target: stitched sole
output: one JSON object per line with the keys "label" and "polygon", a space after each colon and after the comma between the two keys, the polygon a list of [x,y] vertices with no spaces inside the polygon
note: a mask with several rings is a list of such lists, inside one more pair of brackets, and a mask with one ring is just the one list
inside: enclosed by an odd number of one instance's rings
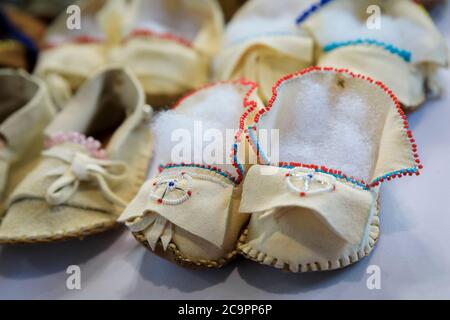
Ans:
{"label": "stitched sole", "polygon": [[99,225],[86,229],[79,230],[72,232],[58,234],[50,236],[42,237],[27,237],[11,239],[0,239],[0,244],[18,244],[16,245],[25,244],[44,243],[57,242],[61,242],[74,239],[78,239],[82,240],[84,237],[93,235],[117,228],[120,224],[115,222],[108,224],[103,224]]}
{"label": "stitched sole", "polygon": [[[242,249],[245,245],[248,249],[247,243],[248,229],[247,227],[240,236],[237,249],[239,254],[248,259],[263,264],[278,268],[288,272],[296,273],[300,273],[322,271],[331,271],[347,267],[361,260],[372,252],[379,239],[380,234],[379,223],[379,211],[380,205],[378,198],[375,212],[371,222],[370,226],[375,228],[377,231],[373,237],[370,233],[368,243],[365,248],[357,252],[353,256],[341,257],[338,261],[338,266],[335,268],[330,260],[326,266],[318,262],[307,263],[306,266],[299,265],[298,272],[291,271],[289,264],[285,263],[281,266],[277,264],[277,260],[275,257],[270,264],[262,263],[267,254],[263,252],[254,249],[243,251]],[[252,255],[249,254],[250,251],[254,251]],[[264,258],[257,258],[262,257]]]}
{"label": "stitched sole", "polygon": [[152,250],[145,237],[143,234],[138,232],[139,233],[132,233],[136,240],[139,242],[153,253],[164,259],[174,263],[183,267],[195,270],[204,270],[217,269],[222,267],[230,262],[235,259],[238,255],[237,249],[227,254],[227,256],[216,261],[212,260],[202,260],[194,261],[184,256],[178,248],[175,243],[170,243],[167,250],[164,250],[160,242],[157,245],[155,251]]}

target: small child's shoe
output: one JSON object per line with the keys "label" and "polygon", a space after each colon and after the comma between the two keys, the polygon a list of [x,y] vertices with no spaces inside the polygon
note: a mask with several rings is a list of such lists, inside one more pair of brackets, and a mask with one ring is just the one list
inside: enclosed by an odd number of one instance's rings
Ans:
{"label": "small child's shoe", "polygon": [[131,69],[137,76],[141,82],[147,95],[147,100],[154,106],[166,106],[172,104],[184,94],[207,83],[209,78],[211,57],[218,51],[222,39],[223,27],[223,16],[217,0],[154,0],[150,1],[138,0],[132,0],[128,6],[130,23],[126,27],[123,43],[112,56],[112,60]]}
{"label": "small child's shoe", "polygon": [[[161,165],[159,174],[144,184],[138,195],[125,210],[118,220],[126,224],[137,240],[160,256],[184,266],[196,268],[219,268],[236,256],[236,244],[243,227],[247,223],[249,216],[238,213],[241,190],[239,183],[242,179],[244,169],[238,160],[237,145],[234,140],[235,128],[243,112],[250,113],[256,109],[256,103],[249,100],[256,85],[242,81],[216,84],[200,90],[185,98],[171,110],[160,113],[155,119],[153,129],[158,152],[155,156],[156,163]],[[202,147],[203,136],[213,142]],[[171,158],[182,153],[186,161]],[[227,161],[230,151],[233,161]]]}
{"label": "small child's shoe", "polygon": [[319,55],[317,65],[331,67],[348,69],[356,73],[360,73],[381,81],[391,88],[395,93],[404,107],[410,109],[420,106],[426,99],[427,90],[433,95],[438,95],[442,89],[436,76],[438,68],[448,66],[449,51],[445,40],[436,27],[426,11],[420,6],[412,1],[406,0],[391,1],[373,0],[356,1],[350,0],[332,1],[322,1],[320,6],[313,6],[299,14],[297,21],[300,28],[308,32],[314,38],[323,53]]}
{"label": "small child's shoe", "polygon": [[214,72],[217,79],[224,80],[245,78],[257,82],[259,86],[259,95],[266,102],[272,94],[271,90],[273,83],[283,75],[296,72],[312,65],[314,61],[314,42],[302,29],[296,28],[294,21],[297,13],[305,8],[311,1],[290,0],[281,2],[270,0],[253,0],[246,3],[236,14],[226,28],[223,48],[214,61]]}
{"label": "small child's shoe", "polygon": [[38,79],[30,75],[24,71],[20,71],[5,69],[0,70],[0,200],[2,204],[0,207],[0,218],[3,213],[3,203],[14,188],[35,165],[43,144],[44,132],[45,127],[49,124],[55,113],[55,109],[51,102],[44,84]]}
{"label": "small child's shoe", "polygon": [[[271,102],[254,117],[253,124],[248,129],[249,141],[257,151],[261,164],[250,167],[244,181],[240,212],[251,214],[249,226],[240,239],[239,249],[246,257],[264,264],[296,272],[330,270],[344,267],[361,259],[371,252],[379,236],[378,201],[380,183],[405,176],[417,175],[422,167],[417,154],[417,148],[404,113],[395,95],[383,84],[372,79],[343,70],[314,67],[296,74],[285,77],[276,84]],[[261,130],[280,129],[279,154],[269,152],[262,140],[258,138]]]}
{"label": "small child's shoe", "polygon": [[135,195],[144,180],[152,150],[152,141],[147,123],[152,113],[152,108],[145,104],[145,95],[136,78],[125,69],[111,67],[96,74],[82,86],[72,100],[55,118],[46,131],[47,139],[45,148],[35,169],[20,183],[11,196],[8,202],[7,212],[0,225],[0,243],[21,243],[48,242],[82,237],[109,229],[115,226],[117,217],[127,204]]}
{"label": "small child's shoe", "polygon": [[[52,23],[47,32],[45,39],[44,47],[39,56],[38,62],[34,73],[44,79],[48,86],[55,105],[60,109],[66,105],[76,90],[89,78],[108,63],[108,53],[112,45],[116,45],[120,38],[115,43],[107,37],[111,22],[109,17],[113,15],[111,6],[122,7],[124,0],[99,0],[87,1],[78,1],[73,11],[64,12]],[[120,37],[122,32],[116,29],[116,34]],[[115,19],[115,25],[122,25],[119,21]],[[75,8],[80,8],[78,13]]]}

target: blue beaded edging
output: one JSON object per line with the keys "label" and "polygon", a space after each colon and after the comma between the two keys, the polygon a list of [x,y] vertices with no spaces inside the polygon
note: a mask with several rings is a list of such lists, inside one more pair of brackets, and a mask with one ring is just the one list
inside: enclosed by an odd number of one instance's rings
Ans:
{"label": "blue beaded edging", "polygon": [[391,53],[400,57],[406,62],[411,62],[412,58],[412,53],[406,50],[400,49],[391,44],[388,44],[384,42],[373,39],[359,39],[355,40],[345,41],[339,42],[335,42],[328,44],[323,47],[323,51],[328,53],[336,49],[349,46],[362,45],[370,45],[378,47],[383,49]]}
{"label": "blue beaded edging", "polygon": [[270,161],[265,154],[261,148],[255,135],[255,131],[257,130],[254,131],[253,127],[248,127],[248,131],[249,137],[253,146],[256,148],[257,152],[257,153],[265,163],[267,165],[271,164],[270,163]]}
{"label": "blue beaded edging", "polygon": [[[394,176],[409,174],[414,174],[419,171],[417,167],[413,167],[399,170],[387,173],[371,181],[370,185],[373,185],[375,183],[381,183],[385,180]],[[319,168],[314,170],[316,172],[325,174],[333,176],[338,179],[343,180],[358,186],[362,189],[367,191],[371,190],[371,187],[357,180],[350,177],[339,174],[330,173],[325,171]],[[249,127],[248,130],[250,141],[256,149],[262,160],[263,160],[265,165],[270,165],[270,161],[265,154],[261,148],[259,144],[255,135],[255,131],[256,131],[253,127]],[[293,166],[281,166],[281,168],[291,169],[296,168]]]}
{"label": "blue beaded edging", "polygon": [[313,4],[301,14],[297,17],[296,22],[297,26],[298,25],[302,23],[314,13],[322,7],[332,1],[333,0],[321,0],[314,4]]}

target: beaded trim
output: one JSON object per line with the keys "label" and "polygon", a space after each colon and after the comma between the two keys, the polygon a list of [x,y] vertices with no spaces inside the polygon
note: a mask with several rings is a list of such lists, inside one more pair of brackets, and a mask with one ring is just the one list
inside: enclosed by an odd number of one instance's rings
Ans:
{"label": "beaded trim", "polygon": [[149,37],[161,39],[170,41],[175,42],[179,44],[189,48],[193,48],[193,46],[192,42],[184,38],[180,37],[168,32],[163,33],[159,33],[149,29],[143,28],[138,28],[133,30],[132,30],[124,40],[124,42],[126,42],[134,38],[141,37]]}
{"label": "beaded trim", "polygon": [[[304,197],[308,195],[313,195],[328,192],[332,192],[336,190],[335,181],[336,183],[336,179],[333,175],[331,181],[322,178],[317,176],[315,170],[311,169],[307,169],[299,167],[294,167],[290,172],[286,174],[286,183],[288,188],[291,192],[296,193],[300,195],[300,197]],[[293,183],[292,178],[297,178],[297,181],[302,181],[303,185],[302,189],[298,187]],[[318,184],[322,186],[322,188],[315,188],[311,190],[310,187],[313,183]]]}
{"label": "beaded trim", "polygon": [[86,137],[85,135],[78,132],[56,132],[48,137],[45,142],[45,149],[49,149],[55,146],[60,145],[66,143],[72,143],[80,145],[84,147],[88,152],[90,156],[99,159],[106,159],[106,151],[102,147],[101,143],[92,137]]}
{"label": "beaded trim", "polygon": [[[124,44],[134,38],[141,37],[150,37],[162,39],[174,42],[189,48],[193,48],[193,44],[188,40],[170,33],[158,33],[148,29],[139,28],[134,30],[129,33],[127,37],[123,41]],[[66,44],[97,44],[104,43],[105,39],[93,37],[88,35],[79,35],[81,36],[74,37],[67,40],[55,43],[50,42],[43,45],[43,50],[47,50]]]}
{"label": "beaded trim", "polygon": [[[208,181],[221,185],[224,188],[228,187],[230,184],[212,175],[193,172],[185,173],[187,172],[171,172],[159,176],[153,184],[153,189],[150,198],[154,200],[159,204],[172,205],[178,205],[186,201],[192,197],[193,179]],[[173,199],[169,199],[165,198],[167,195],[176,190],[183,193],[180,197]],[[157,190],[162,186],[165,186],[162,195],[157,194]],[[186,188],[182,188],[180,182],[184,180],[187,182]],[[214,171],[215,174],[219,174],[223,177],[222,172]],[[169,167],[174,168],[175,166]]]}
{"label": "beaded trim", "polygon": [[[354,184],[366,190],[370,190],[372,188],[380,185],[380,183],[405,176],[420,175],[420,171],[423,167],[418,155],[416,142],[409,127],[409,124],[405,113],[401,107],[400,103],[394,93],[385,85],[380,81],[376,81],[369,77],[351,72],[347,69],[343,69],[328,67],[319,67],[315,66],[303,70],[296,73],[290,74],[278,80],[276,84],[272,87],[272,95],[266,107],[259,110],[256,114],[253,120],[254,126],[250,127],[246,130],[246,137],[250,144],[255,148],[258,155],[262,160],[268,160],[258,144],[251,138],[256,139],[255,135],[251,135],[251,132],[257,130],[257,125],[261,117],[270,111],[278,95],[278,88],[286,81],[314,72],[330,72],[346,74],[356,79],[360,79],[368,82],[384,91],[390,97],[394,104],[396,109],[400,116],[405,134],[410,142],[411,148],[412,158],[415,162],[415,166],[411,168],[407,168],[400,170],[388,173],[380,177],[375,178],[372,182],[368,183],[345,174],[340,170],[330,169],[324,166],[321,166],[309,164],[309,165],[291,162],[280,162],[279,166],[284,167],[295,167],[300,166],[314,169],[319,172],[331,174],[338,178]],[[270,161],[265,161],[261,164],[270,164]]]}
{"label": "beaded trim", "polygon": [[44,44],[42,49],[45,50],[52,49],[59,46],[66,44],[81,44],[79,45],[86,44],[96,44],[103,43],[104,39],[92,37],[88,35],[79,35],[81,36],[74,37],[64,41],[56,43],[49,42],[49,43]]}
{"label": "beaded trim", "polygon": [[[184,202],[190,198],[192,194],[192,176],[183,172],[178,174],[174,175],[161,176],[157,178],[157,181],[153,184],[154,188],[150,196],[154,200],[156,200],[160,204],[172,205],[176,205],[180,204]],[[172,199],[166,199],[165,196],[175,190],[183,192],[183,195],[178,198]],[[165,185],[164,191],[162,195],[157,195],[156,192],[159,188]],[[180,182],[184,180],[187,181],[187,186],[185,190],[180,186]]]}
{"label": "beaded trim", "polygon": [[265,164],[270,164],[270,161],[265,154],[259,144],[258,141],[257,137],[255,135],[256,131],[256,127],[251,126],[247,128],[247,132],[248,134],[247,139],[251,139],[249,141],[251,146],[256,154],[257,154],[258,158],[259,161]]}
{"label": "beaded trim", "polygon": [[357,180],[352,176],[348,176],[339,170],[331,169],[324,166],[319,166],[311,164],[304,164],[292,162],[289,163],[285,162],[280,162],[278,165],[279,167],[287,169],[304,168],[312,170],[317,173],[326,174],[332,176],[336,179],[353,184],[357,187],[367,191],[370,190],[370,185],[363,180]]}
{"label": "beaded trim", "polygon": [[[206,85],[198,89],[194,90],[179,100],[171,109],[176,109],[190,98],[199,92],[205,90],[207,90],[218,85],[229,84],[236,84],[241,85],[248,88],[243,101],[243,106],[245,110],[241,116],[239,120],[239,128],[236,133],[234,137],[235,142],[232,147],[230,151],[231,164],[236,170],[237,175],[237,179],[233,177],[227,179],[231,179],[233,183],[238,184],[243,180],[244,174],[244,168],[242,164],[240,164],[237,157],[238,153],[238,145],[241,141],[241,136],[245,129],[245,119],[258,107],[256,102],[250,98],[251,94],[257,89],[258,85],[254,82],[243,79],[232,81],[221,81]],[[207,169],[211,169],[211,166],[201,166]],[[201,165],[195,164],[190,164],[190,166],[199,166]]]}
{"label": "beaded trim", "polygon": [[302,23],[307,19],[313,14],[324,6],[331,2],[333,0],[321,0],[314,4],[313,4],[307,9],[300,14],[296,19],[296,24],[298,25]]}
{"label": "beaded trim", "polygon": [[400,49],[391,44],[388,44],[384,42],[373,39],[358,39],[356,40],[345,41],[339,42],[335,42],[328,44],[324,46],[323,51],[328,53],[336,49],[349,46],[364,45],[376,46],[402,58],[406,62],[411,62],[412,58],[412,53],[406,50]]}
{"label": "beaded trim", "polygon": [[176,168],[196,168],[201,169],[208,170],[223,177],[227,179],[234,184],[238,183],[236,178],[232,174],[225,171],[215,166],[208,165],[194,164],[195,163],[187,164],[183,163],[179,164],[171,163],[167,163],[169,164],[161,165],[159,167],[159,172],[162,172],[167,169]]}

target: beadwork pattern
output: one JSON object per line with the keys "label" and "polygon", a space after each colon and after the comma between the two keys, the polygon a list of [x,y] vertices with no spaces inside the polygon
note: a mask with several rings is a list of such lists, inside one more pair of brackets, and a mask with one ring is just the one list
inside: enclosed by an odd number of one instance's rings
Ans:
{"label": "beadwork pattern", "polygon": [[66,44],[81,44],[79,45],[86,44],[98,44],[104,42],[104,39],[99,38],[90,36],[88,35],[79,35],[81,36],[73,37],[71,38],[58,43],[54,42],[50,42],[43,45],[43,50],[53,49],[53,48]]}
{"label": "beadwork pattern", "polygon": [[[192,194],[192,176],[184,172],[183,172],[178,174],[174,175],[161,176],[157,178],[156,182],[153,183],[154,188],[150,196],[153,200],[156,200],[160,204],[172,205],[176,205],[180,204],[184,202],[190,198]],[[182,195],[177,198],[171,199],[167,199],[166,196],[175,191],[181,191]],[[165,186],[162,195],[159,195],[156,193],[161,186]],[[181,186],[181,181],[186,181],[187,185],[184,190]]]}
{"label": "beadwork pattern", "polygon": [[106,159],[106,151],[102,147],[101,143],[92,137],[86,137],[85,135],[78,132],[58,132],[53,134],[52,134],[46,139],[45,144],[45,149],[49,149],[55,146],[60,145],[66,143],[72,143],[80,145],[84,147],[88,151],[89,155],[95,158],[100,159]]}
{"label": "beadwork pattern", "polygon": [[302,23],[312,15],[324,6],[332,1],[333,0],[321,0],[316,3],[312,4],[309,8],[304,11],[298,16],[296,20],[296,24],[298,25]]}
{"label": "beadwork pattern", "polygon": [[[156,201],[160,204],[173,205],[177,205],[182,203],[188,200],[192,195],[193,179],[208,181],[221,185],[224,189],[225,188],[231,185],[230,184],[212,175],[207,174],[203,174],[195,172],[179,172],[171,173],[169,172],[168,174],[160,175],[153,184],[153,189],[150,195],[151,198]],[[167,199],[166,196],[175,191],[179,191],[183,194],[177,198],[173,199]],[[162,186],[164,186],[164,190],[161,195],[157,194],[158,189]],[[181,183],[183,180],[186,181],[186,188],[182,188]]]}
{"label": "beadwork pattern", "polygon": [[406,62],[411,62],[412,58],[412,53],[406,50],[400,49],[391,44],[388,44],[384,42],[373,39],[358,39],[354,40],[338,42],[335,42],[328,44],[323,47],[323,52],[330,52],[336,49],[343,47],[361,45],[366,45],[375,46],[383,49],[391,53],[400,57]]}
{"label": "beadwork pattern", "polygon": [[[337,190],[335,185],[336,179],[332,176],[331,181],[318,176],[316,171],[312,169],[305,169],[300,167],[296,167],[292,169],[286,175],[286,183],[289,190],[294,193],[298,194],[302,197],[305,197],[307,195],[313,195],[327,192],[331,192]],[[302,181],[303,185],[303,189],[301,189],[293,182],[292,178],[296,178],[297,181]],[[318,184],[323,188],[317,188],[311,189],[311,185]]]}
{"label": "beadwork pattern", "polygon": [[208,170],[225,178],[232,182],[233,184],[237,184],[237,179],[232,174],[225,171],[215,166],[207,165],[194,164],[194,163],[187,164],[183,163],[179,164],[171,163],[167,163],[169,164],[161,165],[159,167],[159,172],[161,172],[165,170],[165,169],[178,168],[196,168]]}
{"label": "beadwork pattern", "polygon": [[[238,184],[243,180],[244,172],[244,166],[238,162],[238,146],[241,141],[241,136],[245,129],[245,119],[258,107],[256,101],[252,100],[251,96],[258,86],[255,82],[245,80],[245,78],[233,81],[221,81],[206,85],[189,93],[182,98],[174,105],[172,109],[176,109],[177,108],[189,99],[197,94],[198,92],[209,89],[215,86],[223,84],[236,84],[241,85],[247,88],[243,101],[243,106],[245,110],[239,120],[239,128],[234,137],[235,142],[232,147],[229,154],[232,166],[235,168],[237,175],[237,179],[228,173],[231,177],[228,177],[233,183]],[[216,167],[194,164],[189,164],[190,166],[194,166],[211,169]],[[220,168],[220,172],[224,173]]]}
{"label": "beadwork pattern", "polygon": [[[145,37],[152,38],[156,38],[165,40],[175,42],[181,45],[189,48],[193,48],[193,44],[188,40],[183,38],[167,32],[161,33],[156,32],[149,29],[140,28],[132,30],[123,40],[123,44],[127,42],[134,38]],[[97,37],[93,37],[88,35],[80,35],[69,39],[58,42],[50,42],[43,45],[43,49],[46,50],[50,49],[66,44],[97,44],[104,43],[105,39]]]}
{"label": "beadwork pattern", "polygon": [[134,38],[141,37],[157,38],[174,42],[189,48],[193,48],[193,45],[191,41],[168,32],[163,33],[159,33],[149,29],[143,28],[139,28],[132,30],[129,34],[124,40],[124,43]]}
{"label": "beadwork pattern", "polygon": [[380,81],[376,81],[369,77],[354,73],[346,69],[327,67],[320,67],[314,66],[292,74],[282,77],[272,88],[272,95],[266,107],[257,111],[253,120],[254,125],[247,128],[245,132],[250,145],[253,147],[261,160],[262,164],[270,165],[270,162],[257,143],[256,136],[251,134],[252,131],[256,133],[259,121],[262,116],[269,112],[278,96],[278,88],[285,82],[291,79],[302,76],[309,73],[316,72],[334,72],[346,74],[356,79],[360,79],[365,81],[384,91],[392,100],[399,115],[404,132],[411,146],[411,156],[415,163],[415,167],[407,168],[387,173],[380,177],[375,178],[372,182],[368,183],[363,180],[357,179],[355,177],[346,175],[342,171],[312,164],[303,164],[291,162],[280,162],[278,166],[287,168],[300,167],[311,168],[318,172],[330,174],[342,180],[358,186],[366,190],[379,186],[381,183],[405,176],[420,175],[420,170],[424,169],[419,158],[416,142],[409,127],[406,114],[401,107],[400,103],[394,93],[385,85]]}
{"label": "beadwork pattern", "polygon": [[256,135],[256,131],[257,133],[256,127],[250,126],[247,130],[248,134],[248,138],[250,142],[250,144],[253,150],[257,155],[260,162],[264,164],[270,164],[270,161],[265,154],[259,144]]}

